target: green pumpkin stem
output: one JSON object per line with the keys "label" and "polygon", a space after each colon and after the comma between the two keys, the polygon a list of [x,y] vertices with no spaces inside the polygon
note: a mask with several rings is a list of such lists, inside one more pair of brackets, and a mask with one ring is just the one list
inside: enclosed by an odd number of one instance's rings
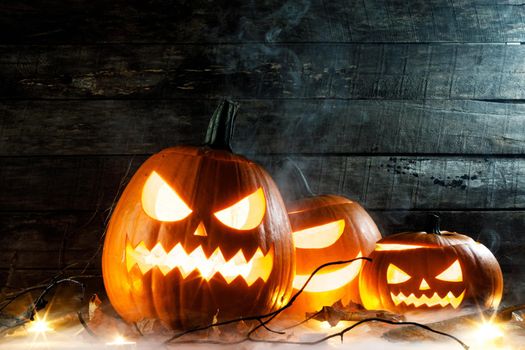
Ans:
{"label": "green pumpkin stem", "polygon": [[290,158],[285,159],[290,163],[292,164],[293,172],[293,176],[297,179],[296,182],[297,183],[299,188],[299,192],[302,198],[311,197],[315,196],[315,195],[311,189],[307,180],[304,174],[295,161],[294,161]]}
{"label": "green pumpkin stem", "polygon": [[431,214],[429,217],[430,221],[430,228],[428,231],[428,233],[437,234],[437,235],[441,235],[440,224],[440,218],[439,216],[435,214]]}
{"label": "green pumpkin stem", "polygon": [[210,120],[206,134],[204,145],[214,149],[226,150],[231,152],[232,151],[230,143],[233,136],[235,118],[240,104],[224,98],[219,104]]}

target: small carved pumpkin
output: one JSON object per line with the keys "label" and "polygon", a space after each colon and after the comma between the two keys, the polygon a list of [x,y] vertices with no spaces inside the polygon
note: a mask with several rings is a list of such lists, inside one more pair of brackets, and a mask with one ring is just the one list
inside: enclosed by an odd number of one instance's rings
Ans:
{"label": "small carved pumpkin", "polygon": [[[381,235],[375,223],[365,210],[357,203],[342,196],[334,195],[314,195],[301,171],[294,163],[295,173],[302,185],[303,198],[291,203],[288,207],[290,221],[292,225],[296,255],[296,274],[293,285],[295,290],[300,289],[314,270],[320,265],[330,262],[342,260],[347,260],[368,255],[375,248],[375,242],[380,239]],[[363,264],[363,260],[358,260],[342,266],[338,265],[327,267],[317,273],[294,303],[290,311],[304,317],[305,312],[319,311],[323,306],[330,306],[341,299],[345,305],[350,301],[359,303],[358,275]]]}
{"label": "small carved pumpkin", "polygon": [[471,305],[482,307],[497,307],[502,297],[503,281],[502,272],[496,259],[486,247],[467,236],[453,232],[439,231],[439,218],[435,217],[434,228],[429,232],[407,232],[391,235],[377,242],[376,249],[368,256],[373,260],[364,265],[360,278],[360,291],[363,304],[367,309],[380,309],[399,312],[448,309],[452,310]]}
{"label": "small carved pumpkin", "polygon": [[215,316],[220,320],[260,314],[279,308],[289,299],[294,271],[294,259],[290,225],[280,193],[270,176],[257,164],[231,151],[229,144],[237,105],[223,100],[211,120],[204,147],[181,146],[166,149],[150,157],[138,170],[125,189],[112,216],[106,235],[103,254],[103,277],[108,296],[116,311],[128,322],[148,318],[159,319],[173,328],[186,329],[211,323]]}

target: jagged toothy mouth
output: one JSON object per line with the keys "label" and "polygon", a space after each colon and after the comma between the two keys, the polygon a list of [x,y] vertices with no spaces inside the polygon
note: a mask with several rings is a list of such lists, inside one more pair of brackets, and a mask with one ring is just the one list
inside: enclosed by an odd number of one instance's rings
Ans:
{"label": "jagged toothy mouth", "polygon": [[442,308],[443,307],[450,305],[455,309],[460,305],[463,300],[466,290],[463,290],[461,294],[456,297],[453,293],[449,291],[444,297],[440,297],[436,292],[430,297],[424,294],[420,297],[416,297],[413,293],[407,296],[406,296],[401,292],[396,295],[392,292],[390,293],[392,300],[396,306],[402,303],[408,306],[412,305],[417,308],[423,305],[428,307],[432,307],[440,304]]}
{"label": "jagged toothy mouth", "polygon": [[183,278],[185,278],[196,270],[204,280],[209,281],[215,274],[220,274],[228,284],[240,276],[244,279],[249,287],[258,280],[261,279],[266,282],[272,270],[273,264],[273,247],[265,255],[259,247],[252,257],[247,260],[241,248],[231,259],[226,260],[219,247],[207,258],[202,247],[200,246],[194,249],[191,253],[187,253],[180,243],[176,244],[168,253],[159,242],[149,251],[144,242],[139,243],[135,248],[127,241],[126,252],[126,264],[128,272],[136,265],[143,274],[156,267],[165,276],[171,271],[175,269],[179,270]]}

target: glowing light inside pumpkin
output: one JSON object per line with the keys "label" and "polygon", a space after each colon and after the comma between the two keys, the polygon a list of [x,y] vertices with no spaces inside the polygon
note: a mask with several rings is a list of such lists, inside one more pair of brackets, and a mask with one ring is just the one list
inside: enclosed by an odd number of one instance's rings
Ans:
{"label": "glowing light inside pumpkin", "polygon": [[[362,260],[356,260],[345,265],[340,269],[330,272],[323,273],[319,272],[313,277],[304,290],[308,292],[325,292],[337,289],[351,282],[358,274],[361,268]],[[300,290],[310,276],[311,275],[296,275],[293,282],[293,287]],[[363,253],[359,252],[357,257],[361,257]]]}
{"label": "glowing light inside pumpkin", "polygon": [[318,249],[325,248],[334,244],[340,237],[344,231],[345,225],[345,220],[341,219],[336,221],[294,232],[293,236],[295,245],[297,248],[308,249]]}
{"label": "glowing light inside pumpkin", "polygon": [[144,186],[142,193],[142,205],[145,212],[151,217],[157,220],[169,222],[182,220],[189,215],[192,211],[179,196],[162,178],[159,174],[153,171]]}
{"label": "glowing light inside pumpkin", "polygon": [[203,222],[200,222],[194,233],[194,235],[199,236],[207,236],[207,232]]}
{"label": "glowing light inside pumpkin", "polygon": [[425,246],[418,245],[398,244],[378,243],[376,245],[375,251],[397,251],[414,249],[425,248]]}
{"label": "glowing light inside pumpkin", "polygon": [[259,226],[264,216],[266,209],[266,202],[263,189],[259,188],[258,190],[242,199],[229,207],[214,213],[218,220],[228,227],[240,230],[250,230]]}
{"label": "glowing light inside pumpkin", "polygon": [[405,272],[400,268],[393,264],[389,264],[388,268],[387,269],[387,280],[388,284],[398,284],[403,283],[411,279],[411,276]]}
{"label": "glowing light inside pumpkin", "polygon": [[272,270],[273,262],[273,247],[265,256],[259,247],[253,256],[247,260],[242,250],[239,250],[230,260],[226,261],[219,247],[207,258],[201,246],[198,247],[188,254],[180,243],[167,252],[159,242],[150,251],[143,242],[133,248],[128,241],[126,249],[126,265],[129,272],[136,264],[143,274],[156,267],[157,267],[164,276],[174,269],[178,269],[184,278],[194,271],[198,271],[201,277],[208,281],[218,272],[225,279],[227,283],[231,283],[237,277],[242,276],[249,286],[253,284],[259,278],[266,282]]}
{"label": "glowing light inside pumpkin", "polygon": [[429,290],[430,288],[430,287],[424,278],[423,278],[420,284],[419,289],[420,290]]}
{"label": "glowing light inside pumpkin", "polygon": [[416,307],[419,307],[423,305],[428,307],[432,307],[437,305],[441,305],[443,307],[450,305],[454,308],[457,308],[461,303],[463,299],[465,294],[465,289],[457,298],[453,293],[449,291],[444,297],[440,297],[436,292],[430,297],[423,295],[417,298],[413,293],[407,296],[406,296],[401,292],[396,295],[394,293],[390,293],[392,300],[396,306],[402,303],[408,306],[413,305]]}
{"label": "glowing light inside pumpkin", "polygon": [[462,272],[459,260],[456,259],[450,266],[437,276],[436,275],[436,279],[444,281],[453,282],[462,282],[463,280]]}

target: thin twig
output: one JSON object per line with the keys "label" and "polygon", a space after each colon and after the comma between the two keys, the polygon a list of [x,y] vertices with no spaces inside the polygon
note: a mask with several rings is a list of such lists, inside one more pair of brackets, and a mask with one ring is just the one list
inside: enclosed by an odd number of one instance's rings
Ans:
{"label": "thin twig", "polygon": [[139,325],[135,322],[133,322],[134,327],[139,334],[139,335],[143,337],[144,335],[138,326]]}
{"label": "thin twig", "polygon": [[280,330],[283,331],[285,331],[299,326],[307,322],[312,319],[313,319],[322,313],[323,313],[323,311],[322,309],[312,314],[303,320],[297,323],[287,327],[286,327]]}
{"label": "thin twig", "polygon": [[[467,345],[458,338],[450,334],[433,329],[426,325],[420,323],[408,321],[395,321],[379,318],[370,318],[359,321],[352,325],[347,327],[339,332],[332,334],[326,336],[317,340],[309,342],[292,342],[286,341],[286,344],[313,345],[319,344],[327,340],[332,338],[339,337],[343,340],[344,334],[363,324],[371,322],[377,322],[384,323],[397,326],[402,326],[406,325],[415,326],[436,334],[444,336],[456,341],[458,343],[466,350],[470,349]],[[283,341],[273,340],[267,341],[263,339],[257,339],[249,338],[250,341],[256,341],[281,343]]]}
{"label": "thin twig", "polygon": [[79,311],[77,311],[77,315],[80,323],[89,335],[98,340],[99,338],[92,330],[88,325],[84,319],[81,312]]}
{"label": "thin twig", "polygon": [[295,301],[304,290],[313,278],[318,272],[326,267],[330,266],[346,264],[359,260],[372,261],[370,258],[364,257],[360,257],[352,259],[343,261],[331,262],[323,264],[317,267],[310,275],[303,285],[290,299],[281,309],[279,309],[268,315],[268,319],[263,322],[263,323],[258,325],[248,332],[248,338],[259,329],[263,326],[269,323],[283,311],[292,306]]}
{"label": "thin twig", "polygon": [[316,345],[333,338],[340,337],[342,342],[346,333],[363,324],[371,322],[377,322],[389,324],[397,326],[402,326],[407,325],[419,327],[430,332],[447,337],[457,342],[463,349],[468,350],[469,346],[456,337],[450,334],[433,329],[425,325],[416,322],[402,321],[397,322],[390,320],[378,318],[369,318],[360,321],[336,333],[331,334],[314,341],[293,341],[269,339],[265,339],[253,338],[248,335],[241,339],[229,342],[219,341],[215,340],[197,339],[181,341],[178,341],[172,344],[173,345],[197,343],[200,344],[234,345],[249,341],[259,343],[279,344],[302,345]]}
{"label": "thin twig", "polygon": [[[35,314],[40,310],[46,307],[47,303],[45,298],[50,291],[57,286],[61,284],[69,283],[78,285],[81,289],[81,300],[83,300],[85,296],[85,288],[84,284],[74,279],[70,278],[64,278],[60,279],[60,275],[56,275],[52,280],[44,289],[30,306],[21,314],[22,316],[18,318],[18,322],[11,326],[7,327],[0,332],[0,335],[2,335],[29,322],[34,320]],[[17,298],[26,293],[16,295],[16,296],[4,305],[3,304],[2,309],[4,308]]]}
{"label": "thin twig", "polygon": [[262,327],[263,327],[268,331],[272,333],[278,334],[282,335],[286,333],[284,331],[280,331],[274,330],[268,327],[268,325],[261,319],[256,320],[259,322]]}
{"label": "thin twig", "polygon": [[46,302],[44,300],[45,296],[49,293],[50,290],[59,285],[65,283],[69,283],[78,285],[81,289],[82,293],[81,296],[81,300],[83,300],[85,296],[85,285],[77,280],[70,278],[63,278],[65,279],[58,280],[54,282],[47,287],[43,291],[32,304],[30,311],[30,319],[32,320],[36,312],[45,306]]}
{"label": "thin twig", "polygon": [[63,272],[63,270],[60,271],[60,272],[51,279],[49,283],[33,287],[30,287],[17,292],[13,292],[11,296],[5,298],[2,302],[3,303],[0,307],[0,312],[4,310],[8,306],[17,299],[26,294],[32,291],[42,289],[48,288],[51,285],[62,276]]}
{"label": "thin twig", "polygon": [[326,263],[316,268],[311,274],[304,284],[290,299],[284,306],[274,311],[265,314],[238,318],[209,324],[205,326],[197,327],[180,333],[173,336],[163,343],[168,343],[185,335],[188,334],[205,330],[234,323],[246,321],[256,321],[268,318],[268,320],[262,322],[257,326],[251,330],[249,334],[263,326],[275,318],[279,314],[286,309],[290,307],[297,298],[304,290],[308,284],[318,271],[326,267],[345,264],[358,260],[362,260],[371,261],[371,259],[364,257],[359,257],[353,259]]}

